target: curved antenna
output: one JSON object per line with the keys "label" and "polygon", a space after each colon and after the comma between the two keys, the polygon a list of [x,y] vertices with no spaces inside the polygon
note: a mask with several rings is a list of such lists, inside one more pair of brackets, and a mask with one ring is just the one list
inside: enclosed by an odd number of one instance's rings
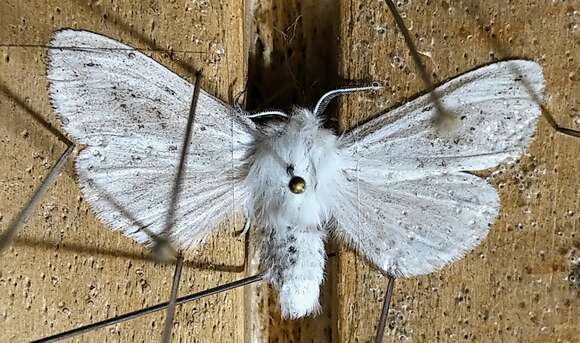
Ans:
{"label": "curved antenna", "polygon": [[[245,114],[244,116],[251,119],[254,118],[259,118],[267,116],[276,116],[285,118],[289,118],[287,114],[281,111],[275,110],[270,110],[272,111],[267,111],[250,114]],[[244,111],[239,101],[244,94],[247,93],[247,89],[245,89],[242,91],[236,96],[234,106],[237,111],[241,113],[246,113],[248,112]]]}
{"label": "curved antenna", "polygon": [[268,116],[277,116],[285,118],[288,118],[288,115],[285,113],[281,111],[278,111],[274,110],[272,111],[268,111],[251,114],[246,115],[247,118],[258,118]]}
{"label": "curved antenna", "polygon": [[330,91],[326,93],[320,98],[315,107],[313,113],[317,116],[321,115],[326,109],[331,100],[340,95],[351,94],[351,93],[369,91],[376,90],[380,90],[384,88],[378,84],[374,84],[370,86],[354,87],[343,88]]}

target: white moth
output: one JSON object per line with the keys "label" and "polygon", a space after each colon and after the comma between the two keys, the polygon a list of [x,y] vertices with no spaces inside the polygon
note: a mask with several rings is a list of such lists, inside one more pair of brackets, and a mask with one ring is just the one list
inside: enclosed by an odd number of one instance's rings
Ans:
{"label": "white moth", "polygon": [[[278,290],[283,317],[296,318],[318,311],[319,285],[323,281],[325,260],[324,240],[331,235],[348,244],[384,272],[405,277],[429,273],[464,255],[484,238],[499,209],[498,194],[485,180],[464,172],[490,168],[521,155],[531,138],[540,112],[536,99],[541,99],[544,81],[540,65],[530,61],[513,60],[489,65],[464,74],[438,87],[437,91],[445,108],[460,116],[455,127],[442,136],[432,124],[437,112],[429,95],[425,95],[340,135],[322,127],[320,114],[304,108],[293,110],[285,120],[262,126],[255,124],[249,117],[203,91],[199,95],[181,199],[178,204],[171,239],[179,248],[190,248],[202,242],[223,219],[236,213],[245,213],[262,231],[262,265],[266,279]],[[64,128],[79,143],[86,145],[75,162],[82,192],[101,220],[139,242],[150,245],[148,232],[159,233],[163,230],[173,180],[193,90],[192,85],[142,53],[109,38],[89,32],[66,30],[53,34],[49,56],[48,74],[50,97]]]}

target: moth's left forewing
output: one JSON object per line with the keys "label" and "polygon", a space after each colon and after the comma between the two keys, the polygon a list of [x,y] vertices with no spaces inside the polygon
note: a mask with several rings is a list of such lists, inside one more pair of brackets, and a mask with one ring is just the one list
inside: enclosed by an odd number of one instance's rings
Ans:
{"label": "moth's left forewing", "polygon": [[439,114],[428,93],[392,111],[382,115],[346,133],[342,138],[342,154],[347,162],[343,172],[345,183],[334,213],[338,223],[335,233],[349,243],[384,271],[397,275],[409,276],[428,273],[462,256],[482,240],[498,212],[499,200],[496,192],[486,181],[463,172],[490,168],[521,155],[532,137],[539,117],[544,81],[540,65],[530,61],[514,60],[492,64],[464,74],[436,88],[444,108],[455,117],[457,123],[444,133],[435,123]]}

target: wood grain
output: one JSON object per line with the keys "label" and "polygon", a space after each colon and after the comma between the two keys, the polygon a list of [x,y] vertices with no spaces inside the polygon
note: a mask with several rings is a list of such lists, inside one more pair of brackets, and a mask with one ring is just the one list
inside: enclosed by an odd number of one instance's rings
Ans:
{"label": "wood grain", "polygon": [[[336,86],[339,79],[382,81],[388,89],[380,94],[351,96],[340,101],[338,124],[343,130],[407,100],[425,89],[384,2],[359,0],[317,1],[254,0],[245,2],[176,0],[172,1],[0,1],[0,44],[46,44],[51,31],[68,26],[103,33],[134,46],[189,51],[172,53],[150,52],[151,56],[188,79],[195,69],[204,69],[203,88],[231,103],[248,82],[248,108],[288,108],[290,104],[312,105],[322,92]],[[480,172],[499,190],[502,206],[500,215],[483,244],[460,261],[429,276],[397,281],[385,341],[576,342],[580,325],[580,292],[567,280],[574,250],[580,251],[579,140],[557,134],[541,119],[537,134],[526,155],[517,164]],[[174,266],[155,263],[143,248],[97,221],[77,188],[71,160],[0,264],[0,341],[26,341],[167,300]],[[404,1],[396,2],[430,73],[437,83],[492,61],[513,57],[532,59],[542,64],[547,82],[545,104],[560,124],[580,130],[580,4],[576,1]],[[227,293],[179,307],[176,317],[174,342],[371,342],[388,279],[340,244],[339,257],[329,259],[321,317],[296,321],[281,321],[275,294],[265,285]],[[0,157],[0,229],[4,229],[66,147],[32,118],[38,116],[59,128],[47,97],[45,71],[46,50],[38,48],[1,47],[0,52]],[[180,289],[181,295],[221,284],[257,270],[252,243],[247,256],[245,243],[232,238],[238,223],[225,223],[218,235],[203,248],[201,255],[188,255]],[[161,312],[80,337],[79,341],[154,342],[160,340],[164,316]]]}
{"label": "wood grain", "polygon": [[[75,181],[73,165],[70,161],[10,250],[0,258],[0,341],[23,342],[168,300],[173,266],[155,263],[144,248],[98,222],[83,199]],[[0,43],[47,45],[51,31],[63,28],[78,28],[102,33],[136,47],[188,52],[157,52],[148,54],[184,77],[191,79],[194,69],[203,69],[203,88],[229,102],[243,89],[246,66],[243,51],[243,3],[227,1],[114,1],[38,1],[4,1],[0,3]],[[64,149],[64,145],[31,118],[36,115],[58,128],[54,113],[49,106],[45,73],[46,50],[41,48],[3,47],[0,51],[0,111],[3,120],[0,127],[2,166],[0,170],[0,223],[3,230]],[[244,335],[243,290],[238,290],[179,307],[173,332],[174,341],[200,342],[233,340]],[[244,276],[244,243],[233,238],[234,225],[225,223],[218,235],[203,248],[201,254],[188,256],[184,269],[180,291],[181,295],[205,289]],[[159,313],[81,336],[79,341],[160,341],[165,314]]]}
{"label": "wood grain", "polygon": [[[580,296],[566,279],[570,271],[569,254],[579,244],[580,200],[577,171],[580,166],[580,140],[556,134],[543,118],[528,152],[517,164],[482,172],[499,192],[502,206],[500,215],[483,244],[460,261],[428,276],[398,281],[387,326],[388,341],[442,341],[577,342],[580,323]],[[501,59],[519,57],[535,60],[543,66],[547,83],[545,104],[561,125],[578,129],[578,117],[580,86],[578,79],[580,57],[578,21],[579,3],[530,1],[517,0],[507,3],[500,1],[461,1],[397,1],[398,6],[430,74],[439,82],[484,64]],[[347,78],[372,79],[386,82],[387,90],[379,96],[365,96],[345,100],[340,109],[340,122],[344,129],[406,100],[425,89],[404,43],[384,2],[354,1],[342,1],[340,35],[340,76]],[[338,265],[338,342],[368,342],[373,338],[387,279],[349,250],[341,249]]]}
{"label": "wood grain", "polygon": [[[337,47],[336,40],[338,2],[328,0],[320,1],[253,0],[249,2],[247,35],[249,60],[248,73],[248,108],[252,110],[274,108],[289,111],[295,105],[313,107],[323,92],[334,88],[336,80]],[[253,330],[247,341],[258,342],[326,342],[331,340],[333,330],[334,276],[333,260],[329,259],[326,271],[326,280],[322,287],[321,297],[322,311],[317,317],[298,320],[283,320],[280,315],[280,308],[275,291],[266,285],[257,286],[249,295],[253,300],[251,318]],[[249,260],[256,260],[258,251],[250,251]]]}

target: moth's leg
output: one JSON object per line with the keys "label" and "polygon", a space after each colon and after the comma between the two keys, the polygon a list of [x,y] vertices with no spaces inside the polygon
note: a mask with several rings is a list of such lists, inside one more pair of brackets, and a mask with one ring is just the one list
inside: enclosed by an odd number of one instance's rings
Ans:
{"label": "moth's leg", "polygon": [[243,90],[238,93],[235,97],[234,104],[234,108],[240,113],[244,113],[246,112],[243,107],[242,104],[241,98],[244,97],[243,103],[244,102],[246,101],[245,95],[247,94],[247,88],[244,88]]}
{"label": "moth's leg", "polygon": [[351,94],[357,92],[365,92],[375,90],[379,90],[384,88],[377,83],[373,83],[373,84],[369,86],[353,87],[349,87],[338,89],[333,90],[326,93],[319,99],[314,109],[313,113],[317,116],[321,115],[326,109],[331,100],[332,100],[338,96]]}
{"label": "moth's leg", "polygon": [[252,223],[252,221],[249,215],[244,216],[246,217],[245,223],[242,231],[238,234],[237,233],[237,238],[238,240],[242,240],[246,235],[251,227]]}

